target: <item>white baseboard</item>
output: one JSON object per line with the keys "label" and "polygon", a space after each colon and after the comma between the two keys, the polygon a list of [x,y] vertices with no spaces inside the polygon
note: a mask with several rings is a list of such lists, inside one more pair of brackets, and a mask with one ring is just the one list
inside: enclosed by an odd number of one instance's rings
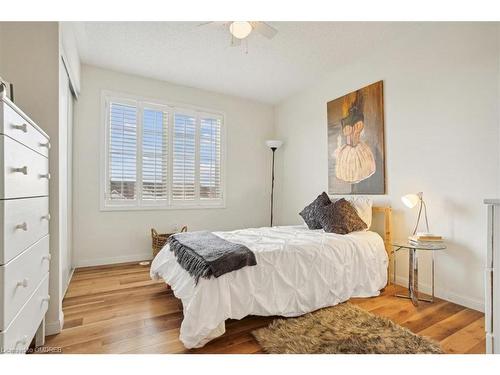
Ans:
{"label": "white baseboard", "polygon": [[[435,289],[435,296],[442,299],[476,310],[483,312],[485,308],[483,300],[467,296],[459,295],[455,293],[445,290]],[[419,290],[424,293],[428,294],[432,294],[432,288],[431,284],[419,282]],[[401,276],[396,276],[396,284],[407,287],[408,283],[408,278]]]}
{"label": "white baseboard", "polygon": [[64,322],[64,317],[62,314],[61,320],[59,320],[51,322],[46,321],[45,324],[45,335],[47,336],[51,335],[58,334],[62,331],[62,329]]}
{"label": "white baseboard", "polygon": [[147,252],[136,254],[128,255],[113,257],[109,257],[90,259],[82,259],[76,261],[75,267],[83,267],[104,265],[122,263],[147,260],[152,260],[152,255],[151,251]]}

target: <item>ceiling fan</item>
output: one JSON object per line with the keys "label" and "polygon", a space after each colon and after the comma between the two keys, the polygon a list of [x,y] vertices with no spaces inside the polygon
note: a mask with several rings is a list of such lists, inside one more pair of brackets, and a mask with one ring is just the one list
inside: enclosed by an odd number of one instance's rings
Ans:
{"label": "ceiling fan", "polygon": [[212,25],[222,26],[227,27],[231,35],[231,46],[238,46],[242,43],[240,42],[245,39],[254,31],[267,38],[271,39],[277,34],[278,30],[268,24],[268,23],[260,21],[212,21],[200,24],[199,26]]}

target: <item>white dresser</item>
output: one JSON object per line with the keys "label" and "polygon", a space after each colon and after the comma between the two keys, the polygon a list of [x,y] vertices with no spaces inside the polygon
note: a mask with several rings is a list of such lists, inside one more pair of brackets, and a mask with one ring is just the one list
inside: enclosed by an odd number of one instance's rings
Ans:
{"label": "white dresser", "polygon": [[486,352],[500,354],[500,199],[487,199],[484,201],[487,206],[488,218],[487,241],[487,259],[485,273],[485,319],[486,341]]}
{"label": "white dresser", "polygon": [[50,146],[48,136],[14,104],[0,93],[0,283],[0,353],[5,352],[24,353],[36,336],[36,345],[42,345],[44,340],[44,318],[50,298],[48,292],[50,255],[49,250],[49,172],[49,164],[48,155]]}

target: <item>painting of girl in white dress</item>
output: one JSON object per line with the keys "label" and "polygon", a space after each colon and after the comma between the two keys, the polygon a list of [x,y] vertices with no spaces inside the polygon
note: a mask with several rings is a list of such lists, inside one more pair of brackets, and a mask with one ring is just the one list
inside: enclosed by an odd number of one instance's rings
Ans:
{"label": "painting of girl in white dress", "polygon": [[385,194],[384,127],[383,100],[383,82],[380,81],[327,103],[328,117],[328,136],[329,194]]}

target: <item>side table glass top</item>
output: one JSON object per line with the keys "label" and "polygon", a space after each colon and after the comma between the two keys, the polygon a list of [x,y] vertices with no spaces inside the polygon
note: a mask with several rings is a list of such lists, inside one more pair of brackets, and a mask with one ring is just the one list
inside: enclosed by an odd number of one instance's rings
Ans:
{"label": "side table glass top", "polygon": [[392,246],[398,248],[413,249],[420,250],[429,250],[427,251],[443,250],[447,248],[445,244],[446,243],[440,242],[430,245],[425,244],[419,245],[411,243],[407,240],[397,240],[392,242]]}

